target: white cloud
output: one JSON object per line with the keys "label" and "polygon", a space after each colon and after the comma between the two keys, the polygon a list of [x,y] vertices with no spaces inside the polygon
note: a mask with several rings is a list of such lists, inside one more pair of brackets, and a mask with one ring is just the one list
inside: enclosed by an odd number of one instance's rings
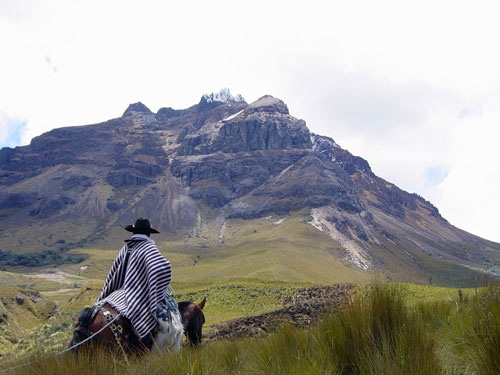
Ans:
{"label": "white cloud", "polygon": [[500,56],[496,47],[500,29],[494,1],[421,1],[412,3],[397,1],[255,1],[243,4],[223,0],[182,2],[132,1],[87,1],[45,0],[26,2],[7,0],[0,3],[0,35],[9,37],[0,38],[0,78],[1,146],[5,143],[13,123],[26,122],[21,143],[27,144],[32,137],[56,127],[94,123],[120,116],[130,103],[141,101],[154,111],[164,106],[185,108],[196,103],[204,93],[227,87],[250,102],[267,93],[286,101],[292,115],[304,119],[312,131],[332,137],[344,148],[368,160],[376,174],[431,201],[452,224],[487,238],[500,241],[494,217],[500,206],[495,192],[500,186],[496,165],[496,126],[499,120]]}

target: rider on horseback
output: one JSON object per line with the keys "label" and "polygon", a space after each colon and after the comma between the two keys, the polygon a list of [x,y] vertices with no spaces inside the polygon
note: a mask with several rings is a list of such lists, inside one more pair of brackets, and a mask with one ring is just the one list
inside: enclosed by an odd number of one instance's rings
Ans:
{"label": "rider on horseback", "polygon": [[165,302],[165,291],[171,281],[171,264],[159,251],[154,242],[150,237],[150,233],[159,233],[156,229],[152,228],[149,220],[141,217],[137,219],[134,225],[128,225],[125,229],[133,234],[121,249],[113,264],[105,281],[104,286],[98,299],[98,303],[108,303],[129,320],[136,334],[144,345],[151,350],[153,344],[153,335],[158,329],[158,305]]}

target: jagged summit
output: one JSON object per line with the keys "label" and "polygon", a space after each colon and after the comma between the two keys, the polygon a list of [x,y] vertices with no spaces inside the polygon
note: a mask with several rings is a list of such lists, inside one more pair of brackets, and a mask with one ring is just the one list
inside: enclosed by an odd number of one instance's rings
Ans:
{"label": "jagged summit", "polygon": [[[200,112],[209,109],[214,108],[223,104],[232,103],[246,103],[244,99],[240,94],[232,95],[229,88],[224,88],[218,92],[209,94],[205,94],[202,96],[198,105]],[[145,105],[141,102],[137,102],[129,105],[121,117],[126,117],[132,115],[154,115],[154,113]],[[163,107],[158,110],[157,117],[164,120],[173,117],[181,115],[184,110],[180,110],[169,107]],[[288,110],[284,104],[287,114]]]}
{"label": "jagged summit", "polygon": [[218,93],[204,94],[202,97],[201,101],[203,101],[207,103],[217,102],[222,103],[237,102],[243,102],[245,101],[243,97],[239,94],[236,94],[234,97],[231,93],[229,88],[224,88],[217,92]]}
{"label": "jagged summit", "polygon": [[122,116],[124,117],[136,113],[149,114],[153,114],[153,112],[146,106],[142,103],[141,102],[137,102],[137,103],[130,104]]}

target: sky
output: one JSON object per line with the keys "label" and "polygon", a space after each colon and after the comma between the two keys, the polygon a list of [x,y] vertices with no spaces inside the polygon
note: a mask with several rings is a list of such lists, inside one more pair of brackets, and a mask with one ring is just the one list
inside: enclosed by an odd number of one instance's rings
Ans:
{"label": "sky", "polygon": [[292,116],[305,120],[311,132],[333,138],[341,147],[367,160],[376,175],[411,193],[416,193],[432,203],[452,225],[484,238],[499,242],[500,182],[497,147],[500,121],[500,51],[497,44],[500,31],[495,1],[426,1],[371,1],[301,0],[206,1],[50,0],[1,0],[0,6],[0,147],[26,145],[35,137],[54,128],[98,123],[121,116],[129,104],[141,101],[155,113],[164,106],[182,110],[198,103],[202,95],[229,88],[233,94],[241,94],[249,104],[267,94],[285,101]]}

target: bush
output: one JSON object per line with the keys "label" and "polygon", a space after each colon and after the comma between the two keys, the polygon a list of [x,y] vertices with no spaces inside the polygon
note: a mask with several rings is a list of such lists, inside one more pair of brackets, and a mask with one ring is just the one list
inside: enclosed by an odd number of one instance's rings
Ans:
{"label": "bush", "polygon": [[71,263],[75,264],[81,262],[88,257],[85,255],[69,255],[64,252],[55,250],[43,250],[32,253],[27,253],[15,254],[10,251],[4,252],[0,249],[0,267],[5,266],[16,266],[33,267],[67,263]]}

